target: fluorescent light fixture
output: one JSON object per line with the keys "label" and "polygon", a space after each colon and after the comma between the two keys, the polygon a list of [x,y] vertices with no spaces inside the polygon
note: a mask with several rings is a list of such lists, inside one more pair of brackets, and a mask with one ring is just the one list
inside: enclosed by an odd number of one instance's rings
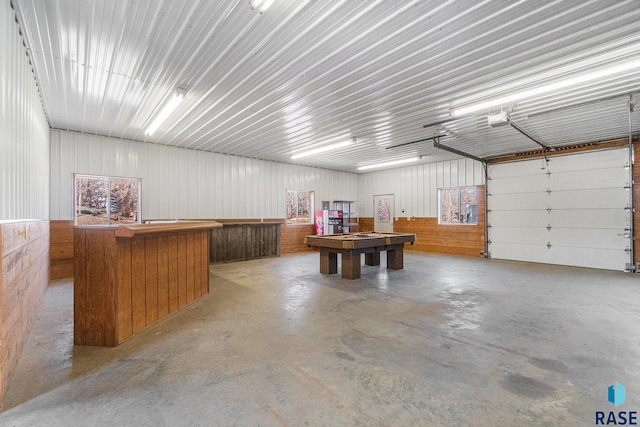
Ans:
{"label": "fluorescent light fixture", "polygon": [[559,90],[568,87],[600,79],[608,76],[638,68],[640,68],[640,60],[635,60],[614,66],[569,78],[512,94],[465,107],[452,109],[450,114],[455,117],[461,116],[470,113],[489,109],[501,105],[510,103],[519,100],[530,98]]}
{"label": "fluorescent light fixture", "polygon": [[184,99],[186,95],[186,90],[181,88],[177,88],[169,101],[165,105],[161,111],[157,115],[145,131],[145,135],[149,136],[153,134],[158,128],[177,107]]}
{"label": "fluorescent light fixture", "polygon": [[348,146],[352,145],[356,142],[356,138],[352,138],[352,140],[337,143],[328,145],[305,151],[292,155],[291,158],[293,160],[325,152],[342,148]]}
{"label": "fluorescent light fixture", "polygon": [[272,4],[274,0],[249,0],[250,6],[252,10],[257,9],[261,14],[269,8]]}
{"label": "fluorescent light fixture", "polygon": [[414,162],[419,160],[423,157],[419,156],[416,157],[386,162],[376,164],[361,166],[356,169],[360,170],[365,170],[384,167],[397,165]]}

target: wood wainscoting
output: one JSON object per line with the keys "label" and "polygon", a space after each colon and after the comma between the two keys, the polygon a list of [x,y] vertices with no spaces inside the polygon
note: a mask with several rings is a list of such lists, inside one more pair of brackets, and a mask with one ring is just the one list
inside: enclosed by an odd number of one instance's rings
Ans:
{"label": "wood wainscoting", "polygon": [[48,285],[49,271],[48,253],[49,249],[49,220],[35,220],[33,221],[14,221],[0,222],[0,251],[2,258],[0,265],[0,413],[2,409],[2,401],[10,379],[15,368]]}
{"label": "wood wainscoting", "polygon": [[[456,255],[479,256],[484,249],[484,225],[438,225],[438,218],[426,217],[402,218],[395,219],[394,226],[394,232],[403,233],[416,233],[417,239],[413,246],[405,246],[409,250]],[[373,229],[373,218],[363,217],[360,221],[362,231],[368,231]]]}
{"label": "wood wainscoting", "polygon": [[314,250],[308,247],[304,242],[304,237],[308,235],[315,235],[315,225],[312,224],[308,225],[304,224],[298,225],[290,225],[284,224],[282,229],[281,246],[281,254],[289,254],[310,251]]}
{"label": "wood wainscoting", "polygon": [[374,227],[374,218],[372,217],[360,217],[359,220],[359,230],[360,232],[364,232],[373,231]]}
{"label": "wood wainscoting", "polygon": [[398,218],[394,225],[394,231],[402,233],[417,233],[417,242],[409,249],[424,252],[431,252],[455,255],[476,256],[480,256],[480,252],[484,251],[484,225],[438,225],[438,218],[416,218],[412,220],[405,218]]}

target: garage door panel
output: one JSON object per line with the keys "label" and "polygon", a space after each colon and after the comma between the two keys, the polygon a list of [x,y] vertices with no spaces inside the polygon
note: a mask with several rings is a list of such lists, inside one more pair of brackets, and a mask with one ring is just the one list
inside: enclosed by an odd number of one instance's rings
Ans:
{"label": "garage door panel", "polygon": [[[553,157],[549,157],[548,169],[554,173],[560,173],[572,171],[580,171],[584,170],[591,171],[596,171],[600,169],[610,169],[623,168],[628,161],[628,147],[608,150],[602,150],[565,156]],[[575,160],[579,157],[579,161]]]}
{"label": "garage door panel", "polygon": [[525,193],[521,194],[491,194],[491,211],[510,210],[525,210],[538,209],[542,206],[547,206],[549,195],[546,193]]}
{"label": "garage door panel", "polygon": [[565,191],[551,191],[548,200],[548,205],[552,210],[557,209],[593,209],[610,208],[613,206],[619,206],[622,210],[629,201],[629,192],[624,190],[598,189],[583,189],[585,190]]}
{"label": "garage door panel", "polygon": [[[568,173],[553,173],[549,176],[548,185],[556,191],[573,190],[578,190],[586,188],[611,188],[611,183],[614,182],[626,183],[628,180],[628,171],[621,167],[610,169],[603,169],[576,171]],[[624,192],[624,184],[617,189]]]}
{"label": "garage door panel", "polygon": [[580,209],[575,209],[553,209],[548,212],[545,210],[492,210],[489,217],[489,225],[494,225],[508,227],[537,227],[544,228],[548,225],[554,227],[585,228],[620,228],[622,229],[630,223],[630,218],[629,211],[618,208]]}
{"label": "garage door panel", "polygon": [[548,253],[547,255],[548,250],[545,246],[516,243],[504,243],[499,245],[489,245],[489,251],[492,258],[531,262],[547,263]]}
{"label": "garage door panel", "polygon": [[583,248],[552,246],[548,255],[549,264],[568,265],[591,268],[609,269],[622,271],[629,260],[629,254],[622,249]]}
{"label": "garage door panel", "polygon": [[611,228],[622,229],[629,224],[630,218],[629,212],[622,209],[602,208],[604,209],[578,209],[564,210],[556,209],[549,212],[548,219],[548,223],[553,227],[586,228]]}
{"label": "garage door panel", "polygon": [[527,227],[498,227],[492,226],[489,231],[489,239],[493,244],[502,243],[524,243],[535,245],[546,245],[548,240],[547,237],[547,231],[545,228]]}
{"label": "garage door panel", "polygon": [[489,225],[497,224],[503,227],[532,227],[543,228],[548,225],[548,218],[536,211],[526,210],[513,210],[497,211],[493,210],[489,217]]}
{"label": "garage door panel", "polygon": [[490,192],[492,196],[502,194],[517,194],[522,192],[525,187],[528,192],[537,192],[542,193],[546,192],[548,186],[544,175],[534,176],[528,175],[530,176],[519,176],[511,178],[499,178],[501,179],[492,178],[490,182]]}
{"label": "garage door panel", "polygon": [[507,163],[500,164],[499,167],[491,167],[489,176],[493,179],[502,179],[500,178],[512,179],[518,177],[524,177],[534,175],[543,175],[546,170],[541,168],[543,164],[541,160],[536,161],[531,161]]}
{"label": "garage door panel", "polygon": [[557,242],[561,242],[561,246],[569,246],[581,249],[583,248],[622,249],[628,244],[629,240],[624,238],[624,228],[618,229],[608,229],[602,228],[590,229],[587,233],[584,229],[578,228],[551,228],[548,233],[548,239],[552,246],[556,246]]}
{"label": "garage door panel", "polygon": [[489,239],[493,244],[500,243],[523,243],[546,246],[547,244],[583,248],[624,249],[630,240],[624,238],[625,228],[618,229],[598,228],[587,230],[580,228],[567,228],[553,227],[549,229],[542,227],[496,227],[492,226],[489,231]]}
{"label": "garage door panel", "polygon": [[[611,267],[612,262],[608,260],[614,260],[614,264],[624,267],[626,262],[628,262],[628,255],[625,251],[620,249],[614,250],[608,250],[588,248],[558,247],[559,246],[548,248],[522,244],[504,244],[492,249],[490,244],[491,258],[559,265],[568,265],[580,267],[606,269],[616,269]],[[603,252],[606,252],[606,256],[602,256]]]}

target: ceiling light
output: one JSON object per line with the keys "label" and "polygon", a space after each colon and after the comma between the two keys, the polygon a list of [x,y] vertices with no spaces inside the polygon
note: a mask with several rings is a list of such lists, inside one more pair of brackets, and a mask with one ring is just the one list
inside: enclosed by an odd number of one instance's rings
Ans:
{"label": "ceiling light", "polygon": [[470,113],[490,109],[490,108],[541,95],[556,91],[564,88],[596,80],[619,73],[631,70],[635,68],[640,68],[640,60],[636,60],[569,78],[530,89],[508,95],[465,107],[453,109],[449,112],[452,116],[456,117]]}
{"label": "ceiling light", "polygon": [[181,88],[177,88],[174,93],[170,99],[147,128],[144,135],[151,136],[157,129],[177,107],[184,99],[186,95],[186,90]]}
{"label": "ceiling light", "polygon": [[419,160],[423,157],[419,156],[415,157],[392,161],[381,163],[369,165],[361,166],[356,169],[360,170],[366,170],[370,169],[397,165],[414,162]]}
{"label": "ceiling light", "polygon": [[356,138],[352,138],[352,140],[337,143],[312,149],[295,154],[291,156],[292,160],[317,154],[325,152],[342,148],[348,146],[352,145],[356,142]]}
{"label": "ceiling light", "polygon": [[250,6],[252,10],[257,9],[261,14],[265,11],[270,7],[274,0],[249,0]]}

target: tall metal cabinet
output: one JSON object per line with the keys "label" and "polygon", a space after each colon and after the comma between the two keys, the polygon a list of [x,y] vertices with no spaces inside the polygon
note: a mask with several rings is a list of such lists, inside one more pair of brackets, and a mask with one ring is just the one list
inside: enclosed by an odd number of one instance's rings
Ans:
{"label": "tall metal cabinet", "polygon": [[341,210],[343,213],[342,231],[346,234],[358,232],[358,201],[346,201],[338,200],[333,202],[333,210]]}

